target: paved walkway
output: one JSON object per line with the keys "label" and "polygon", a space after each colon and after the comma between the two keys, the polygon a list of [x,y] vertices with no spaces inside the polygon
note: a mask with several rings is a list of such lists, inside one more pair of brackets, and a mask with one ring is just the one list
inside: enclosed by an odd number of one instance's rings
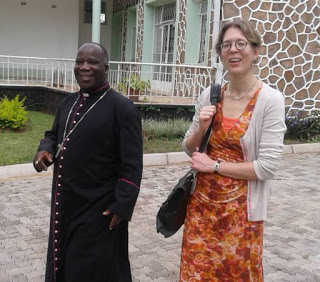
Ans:
{"label": "paved walkway", "polygon": [[[281,168],[273,184],[273,193],[269,211],[269,218],[265,225],[264,260],[265,282],[276,281],[320,281],[320,179],[319,175],[320,153],[314,154],[295,154],[285,155],[281,164]],[[0,282],[12,281],[17,282],[23,281],[42,282],[44,273],[48,229],[51,176],[40,174],[34,177],[10,179],[0,182]],[[165,239],[155,231],[155,216],[160,205],[168,194],[170,189],[174,186],[175,180],[187,171],[187,166],[183,164],[167,166],[147,167],[144,171],[141,192],[130,227],[130,255],[134,282],[141,281],[177,281],[179,268],[181,237],[181,230],[171,238]]]}

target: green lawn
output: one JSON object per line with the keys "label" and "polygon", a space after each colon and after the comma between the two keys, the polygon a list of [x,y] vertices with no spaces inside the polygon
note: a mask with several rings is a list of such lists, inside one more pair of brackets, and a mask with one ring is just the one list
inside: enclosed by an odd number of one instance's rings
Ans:
{"label": "green lawn", "polygon": [[25,129],[21,131],[0,131],[0,165],[7,165],[25,163],[31,162],[37,149],[39,142],[44,136],[44,132],[51,127],[54,117],[50,115],[37,112],[28,112],[28,116],[29,120]]}
{"label": "green lawn", "polygon": [[160,139],[144,141],[143,147],[144,151],[144,153],[157,153],[176,152],[180,152],[182,151],[182,147],[181,142],[182,144],[182,138],[172,140]]}
{"label": "green lawn", "polygon": [[[39,142],[44,136],[45,131],[51,128],[54,119],[53,115],[30,111],[28,115],[29,120],[25,129],[21,131],[14,131],[16,132],[0,130],[0,166],[7,165],[26,163],[32,162],[34,155],[36,152]],[[168,140],[164,139],[148,140],[144,140],[144,153],[156,153],[180,151],[182,150],[181,145],[182,138],[178,138],[173,140]]]}
{"label": "green lawn", "polygon": [[[18,131],[0,130],[0,166],[6,165],[26,163],[32,162],[35,152],[40,141],[44,136],[44,132],[49,129],[50,129],[55,116],[31,111],[28,115],[29,120],[24,130]],[[145,154],[153,153],[177,152],[182,151],[181,143],[183,134],[184,134],[189,126],[189,122],[178,120],[168,122],[156,122],[144,121],[143,123],[144,135],[150,138],[144,138],[143,150]],[[286,139],[284,144],[292,144],[303,143],[299,140],[290,140]],[[317,139],[313,142],[320,142],[320,134]],[[169,138],[159,137],[160,136],[169,136]],[[178,138],[174,136],[181,136]]]}

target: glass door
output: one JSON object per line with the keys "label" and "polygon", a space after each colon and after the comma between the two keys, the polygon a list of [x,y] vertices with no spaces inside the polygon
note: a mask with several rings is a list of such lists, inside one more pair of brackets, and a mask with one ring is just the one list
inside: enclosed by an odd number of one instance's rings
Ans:
{"label": "glass door", "polygon": [[156,8],[155,13],[155,30],[154,37],[153,60],[154,63],[158,63],[165,64],[164,66],[153,66],[153,73],[152,88],[161,91],[166,92],[170,92],[172,88],[173,73],[173,67],[169,65],[172,64],[174,59],[174,50],[175,28],[175,13],[176,6],[174,2]]}

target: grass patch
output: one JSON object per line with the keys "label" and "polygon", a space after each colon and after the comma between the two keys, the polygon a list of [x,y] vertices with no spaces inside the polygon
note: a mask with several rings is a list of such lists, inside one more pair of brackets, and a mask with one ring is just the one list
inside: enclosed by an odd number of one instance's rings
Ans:
{"label": "grass patch", "polygon": [[170,139],[172,140],[164,139],[159,139],[144,141],[143,148],[144,153],[159,153],[176,152],[180,152],[182,151],[182,147],[181,142],[182,144],[182,138],[179,138],[175,139]]}
{"label": "grass patch", "polygon": [[28,121],[24,129],[22,130],[8,131],[10,130],[0,130],[0,165],[8,165],[26,163],[32,161],[37,149],[38,145],[40,141],[44,136],[44,131],[51,128],[53,122],[54,116],[48,114],[44,114],[39,112],[33,112],[31,111],[27,113]]}
{"label": "grass patch", "polygon": [[[30,163],[33,159],[40,141],[40,140],[44,138],[44,132],[51,128],[54,119],[53,115],[46,114],[38,112],[30,111],[28,114],[28,121],[25,128],[22,130],[0,130],[0,166],[26,163]],[[157,122],[143,121],[143,132],[144,136],[143,141],[143,150],[145,154],[150,153],[159,153],[181,151],[182,133],[186,131],[190,124],[191,123],[180,120],[169,122]]]}
{"label": "grass patch", "polygon": [[[22,130],[0,130],[0,166],[25,163],[31,163],[40,141],[44,136],[44,132],[51,128],[54,119],[53,115],[30,111],[28,114],[28,121],[25,128]],[[163,121],[154,121],[146,120],[142,122],[143,130],[143,152],[146,154],[151,153],[182,152],[181,142],[185,133],[189,127],[191,122],[178,119],[177,120]],[[304,142],[298,139],[286,137],[285,144],[289,144],[312,143],[310,142]],[[320,142],[320,135],[314,137],[313,142]]]}

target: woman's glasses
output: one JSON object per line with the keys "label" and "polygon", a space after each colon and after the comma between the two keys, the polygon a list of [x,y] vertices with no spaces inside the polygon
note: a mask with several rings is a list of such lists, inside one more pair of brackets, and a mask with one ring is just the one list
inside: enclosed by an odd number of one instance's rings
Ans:
{"label": "woman's glasses", "polygon": [[[235,47],[239,50],[244,50],[246,47],[248,43],[247,41],[242,40],[238,40],[236,41],[235,42]],[[224,51],[225,52],[230,50],[232,46],[233,42],[222,42],[222,44],[220,46],[221,51]]]}

